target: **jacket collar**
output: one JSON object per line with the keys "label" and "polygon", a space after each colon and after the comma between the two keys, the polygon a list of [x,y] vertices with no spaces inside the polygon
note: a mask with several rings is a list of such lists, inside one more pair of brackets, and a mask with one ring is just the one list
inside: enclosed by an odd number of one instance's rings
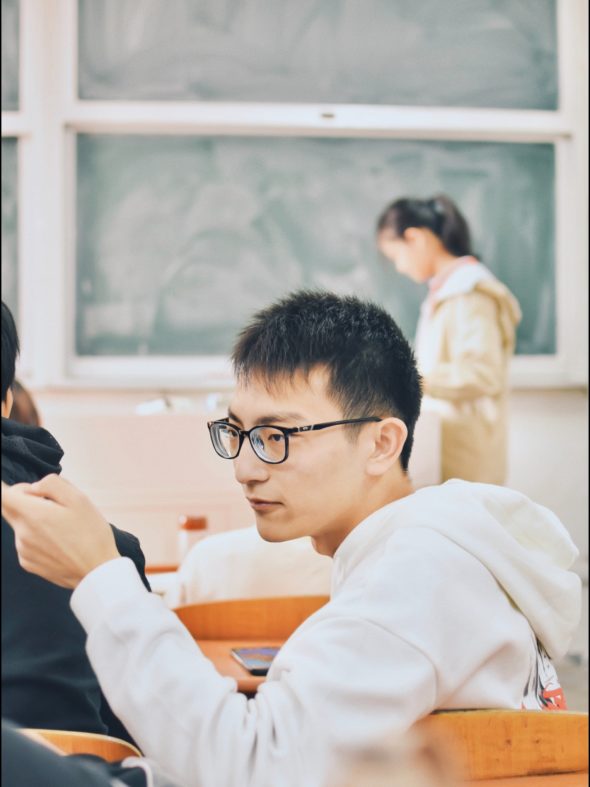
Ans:
{"label": "jacket collar", "polygon": [[429,294],[427,300],[432,306],[456,295],[462,295],[472,291],[482,282],[497,282],[497,280],[487,267],[472,257],[464,257],[458,259],[456,263],[439,275],[446,274],[441,279],[437,276],[429,281]]}

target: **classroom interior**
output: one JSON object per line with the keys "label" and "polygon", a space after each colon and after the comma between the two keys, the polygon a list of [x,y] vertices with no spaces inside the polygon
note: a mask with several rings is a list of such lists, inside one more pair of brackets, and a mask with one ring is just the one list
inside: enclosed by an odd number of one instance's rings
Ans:
{"label": "classroom interior", "polygon": [[[249,315],[281,294],[306,285],[362,295],[382,302],[412,337],[424,291],[384,264],[375,246],[375,219],[385,203],[407,192],[423,197],[444,190],[463,207],[482,258],[516,294],[524,311],[511,371],[508,485],[553,510],[566,525],[580,552],[574,567],[583,584],[583,617],[561,672],[572,710],[588,710],[588,11],[586,0],[439,2],[278,1],[271,4],[155,0],[148,5],[127,0],[2,0],[2,290],[17,320],[22,346],[16,377],[32,392],[43,422],[64,447],[63,475],[86,491],[112,522],[138,536],[149,564],[178,564],[180,517],[205,517],[207,535],[250,526],[254,517],[232,475],[231,463],[217,459],[211,448],[206,421],[225,416],[233,385],[228,359],[232,341]],[[440,482],[440,419],[427,409],[420,418],[410,472],[417,487]],[[459,47],[456,17],[460,12],[470,45]]]}

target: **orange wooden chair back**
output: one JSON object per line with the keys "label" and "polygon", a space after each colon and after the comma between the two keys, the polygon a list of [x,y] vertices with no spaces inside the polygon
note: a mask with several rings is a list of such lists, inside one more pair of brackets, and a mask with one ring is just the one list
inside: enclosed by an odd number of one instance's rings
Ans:
{"label": "orange wooden chair back", "polygon": [[588,772],[588,714],[563,711],[489,710],[439,712],[432,714],[418,722],[418,727],[432,734],[440,735],[455,752],[457,760],[464,770],[465,778],[474,781],[478,780],[564,773]]}
{"label": "orange wooden chair back", "polygon": [[222,640],[226,639],[251,640],[266,638],[276,640],[286,640],[300,624],[329,600],[329,596],[291,596],[281,597],[220,601],[182,606],[174,610],[180,619],[197,640]]}
{"label": "orange wooden chair back", "polygon": [[107,761],[112,762],[124,759],[130,756],[141,756],[141,752],[133,745],[123,740],[106,735],[73,731],[37,729],[28,729],[43,738],[66,754],[91,754],[102,758]]}

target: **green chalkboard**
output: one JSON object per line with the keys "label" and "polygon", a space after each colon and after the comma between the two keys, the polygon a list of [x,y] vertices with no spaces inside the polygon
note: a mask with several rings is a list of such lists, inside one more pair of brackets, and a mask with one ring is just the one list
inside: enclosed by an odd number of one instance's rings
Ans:
{"label": "green chalkboard", "polygon": [[288,290],[308,286],[367,296],[385,304],[409,336],[413,336],[424,289],[400,276],[378,256],[374,241],[375,218],[387,202],[403,195],[426,196],[442,190],[455,199],[469,219],[479,257],[507,283],[522,303],[524,317],[519,330],[517,352],[526,354],[555,353],[554,192],[554,148],[547,144],[480,143],[352,139],[79,135],[77,142],[76,350],[79,355],[226,355],[238,330],[252,312]]}
{"label": "green chalkboard", "polygon": [[19,101],[19,0],[2,0],[1,13],[2,30],[1,34],[2,52],[2,110],[17,110]]}
{"label": "green chalkboard", "polygon": [[18,319],[17,249],[17,139],[2,138],[2,256],[1,271],[2,297],[13,313],[14,317]]}
{"label": "green chalkboard", "polygon": [[314,102],[547,109],[555,109],[558,105],[556,0],[266,0],[149,0],[79,0],[79,96],[86,99]]}

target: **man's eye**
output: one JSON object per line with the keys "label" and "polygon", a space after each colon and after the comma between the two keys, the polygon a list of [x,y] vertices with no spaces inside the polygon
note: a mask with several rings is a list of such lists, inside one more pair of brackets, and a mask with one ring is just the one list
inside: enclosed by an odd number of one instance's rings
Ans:
{"label": "man's eye", "polygon": [[268,437],[269,441],[280,442],[284,441],[284,435],[281,433],[273,433]]}
{"label": "man's eye", "polygon": [[225,426],[219,431],[226,437],[232,439],[238,438],[239,434],[238,430],[236,428],[229,426]]}

